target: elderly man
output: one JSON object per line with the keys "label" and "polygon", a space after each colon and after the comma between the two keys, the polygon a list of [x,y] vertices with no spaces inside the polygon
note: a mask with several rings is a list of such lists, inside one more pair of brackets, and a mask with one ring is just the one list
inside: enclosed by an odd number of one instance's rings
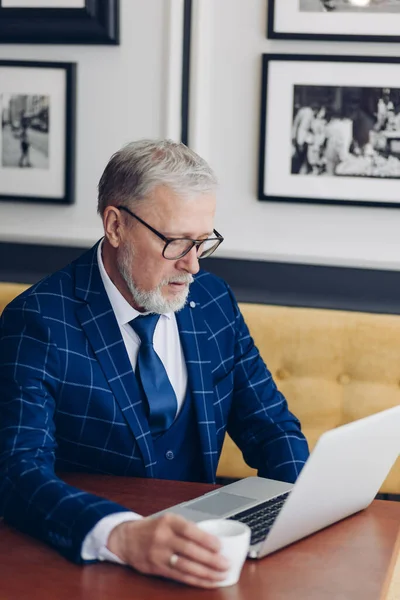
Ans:
{"label": "elderly man", "polygon": [[199,270],[199,260],[211,255],[224,239],[214,228],[216,178],[207,163],[184,145],[166,141],[144,140],[127,145],[111,158],[100,180],[98,209],[104,224],[104,238],[79,259],[29,289],[4,309],[0,329],[0,512],[8,523],[44,541],[75,562],[106,560],[125,563],[145,573],[156,574],[208,588],[224,577],[227,563],[219,553],[218,540],[175,514],[143,519],[120,505],[68,486],[54,472],[71,470],[129,476],[214,482],[225,431],[229,432],[259,475],[294,482],[308,456],[307,442],[254,345],[229,287],[217,277]]}

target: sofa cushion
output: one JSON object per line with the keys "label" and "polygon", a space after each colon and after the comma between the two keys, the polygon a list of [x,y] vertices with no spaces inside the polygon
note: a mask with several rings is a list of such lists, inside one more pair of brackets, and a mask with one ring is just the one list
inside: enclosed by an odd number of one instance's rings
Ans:
{"label": "sofa cushion", "polygon": [[[307,308],[249,304],[241,303],[240,307],[253,337],[279,388],[287,399],[290,409],[301,421],[303,430],[312,449],[323,432],[354,420],[400,404],[400,316]],[[244,462],[241,455],[231,440],[226,440],[217,473],[222,477],[244,477],[255,473]],[[386,480],[381,491],[400,494],[400,458]]]}
{"label": "sofa cushion", "polygon": [[21,283],[16,283],[0,282],[0,316],[6,305],[18,295],[27,289],[29,285]]}

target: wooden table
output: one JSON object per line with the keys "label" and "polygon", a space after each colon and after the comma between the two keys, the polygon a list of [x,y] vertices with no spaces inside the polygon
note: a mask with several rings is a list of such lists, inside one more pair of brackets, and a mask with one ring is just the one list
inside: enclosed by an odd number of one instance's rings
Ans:
{"label": "wooden table", "polygon": [[[328,528],[259,561],[246,560],[239,584],[216,590],[202,590],[181,585],[174,582],[141,575],[128,568],[106,563],[99,563],[82,567],[70,563],[47,546],[15,531],[0,522],[0,600],[153,600],[157,598],[176,600],[181,598],[214,600],[219,599],[242,600],[256,599],[273,600],[385,600],[390,581],[390,571],[395,569],[395,551],[398,541],[400,518],[400,502],[374,501],[371,507]],[[214,486],[201,484],[74,474],[63,477],[70,483],[88,491],[105,496],[145,515],[211,490]]]}

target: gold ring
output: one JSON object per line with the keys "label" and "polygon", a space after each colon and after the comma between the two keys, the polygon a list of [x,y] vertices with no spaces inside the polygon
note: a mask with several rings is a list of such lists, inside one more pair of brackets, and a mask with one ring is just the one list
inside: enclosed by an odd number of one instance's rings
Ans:
{"label": "gold ring", "polygon": [[176,566],[178,559],[178,555],[174,553],[170,556],[169,562],[169,566],[173,568],[174,567]]}

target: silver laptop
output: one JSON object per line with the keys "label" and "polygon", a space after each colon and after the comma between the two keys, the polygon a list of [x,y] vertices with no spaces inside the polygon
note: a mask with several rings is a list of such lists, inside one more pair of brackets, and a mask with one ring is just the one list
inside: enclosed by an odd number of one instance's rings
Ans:
{"label": "silver laptop", "polygon": [[246,522],[253,529],[248,557],[260,558],[365,508],[371,503],[400,453],[400,405],[361,419],[324,433],[320,438],[294,485],[258,477],[249,477],[158,513],[173,512],[195,522],[212,518],[230,518]]}

